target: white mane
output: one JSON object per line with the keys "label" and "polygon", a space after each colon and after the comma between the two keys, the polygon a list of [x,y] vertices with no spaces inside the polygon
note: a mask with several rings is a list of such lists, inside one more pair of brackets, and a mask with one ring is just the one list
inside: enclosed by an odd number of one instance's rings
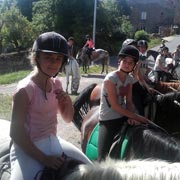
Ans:
{"label": "white mane", "polygon": [[66,177],[66,180],[118,180],[179,180],[180,178],[180,163],[170,163],[165,161],[155,160],[139,160],[125,161],[121,161],[109,159],[106,160],[106,161],[99,164],[95,163],[91,165],[80,165],[77,170],[76,170],[71,174]]}

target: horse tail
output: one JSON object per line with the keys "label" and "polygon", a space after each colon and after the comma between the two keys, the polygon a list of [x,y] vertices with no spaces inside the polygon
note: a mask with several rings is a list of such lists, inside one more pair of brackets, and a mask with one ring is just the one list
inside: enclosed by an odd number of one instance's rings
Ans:
{"label": "horse tail", "polygon": [[79,130],[80,132],[81,130],[81,128],[84,116],[86,115],[90,108],[90,96],[92,91],[97,84],[95,83],[94,83],[90,85],[83,90],[75,100],[73,104],[74,108],[74,113],[73,120],[72,120],[75,125]]}

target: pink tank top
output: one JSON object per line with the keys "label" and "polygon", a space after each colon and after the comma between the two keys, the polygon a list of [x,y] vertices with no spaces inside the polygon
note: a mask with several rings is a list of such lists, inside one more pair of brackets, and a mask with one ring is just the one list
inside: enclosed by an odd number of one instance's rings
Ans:
{"label": "pink tank top", "polygon": [[47,100],[43,91],[31,80],[29,76],[21,81],[18,85],[18,90],[24,88],[26,91],[28,95],[29,99],[29,105],[27,115],[27,121],[25,125],[28,134],[33,141],[42,139],[51,135],[56,135],[57,131],[57,120],[58,106],[58,102],[56,98],[56,94],[53,92],[57,89],[62,89],[62,85],[61,81],[57,78],[52,78],[51,80],[52,88],[51,92],[47,93]]}

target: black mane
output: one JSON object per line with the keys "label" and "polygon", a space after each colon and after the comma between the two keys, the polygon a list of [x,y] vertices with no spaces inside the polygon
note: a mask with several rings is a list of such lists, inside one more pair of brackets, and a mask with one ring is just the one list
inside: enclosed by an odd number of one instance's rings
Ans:
{"label": "black mane", "polygon": [[129,139],[125,154],[125,158],[126,160],[133,159],[147,159],[145,158],[161,159],[166,160],[172,162],[180,162],[180,141],[174,138],[168,134],[164,132],[159,129],[154,128],[143,125],[138,125],[140,126],[135,126],[131,127],[132,134],[131,135],[130,139]]}

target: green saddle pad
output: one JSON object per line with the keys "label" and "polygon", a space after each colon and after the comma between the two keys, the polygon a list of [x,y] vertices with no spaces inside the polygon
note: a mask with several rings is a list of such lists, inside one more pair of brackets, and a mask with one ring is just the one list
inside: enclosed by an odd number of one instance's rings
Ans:
{"label": "green saddle pad", "polygon": [[86,148],[86,156],[91,160],[97,160],[98,154],[98,146],[97,148],[98,144],[98,137],[99,127],[99,123],[98,123],[93,130],[88,141]]}
{"label": "green saddle pad", "polygon": [[[86,156],[91,160],[97,160],[98,154],[98,139],[99,127],[99,123],[98,123],[93,130],[88,141],[86,149]],[[124,158],[125,149],[126,149],[128,143],[129,137],[131,133],[130,134],[129,128],[127,133],[126,133],[121,145],[121,147],[119,151],[119,158],[122,159]]]}

